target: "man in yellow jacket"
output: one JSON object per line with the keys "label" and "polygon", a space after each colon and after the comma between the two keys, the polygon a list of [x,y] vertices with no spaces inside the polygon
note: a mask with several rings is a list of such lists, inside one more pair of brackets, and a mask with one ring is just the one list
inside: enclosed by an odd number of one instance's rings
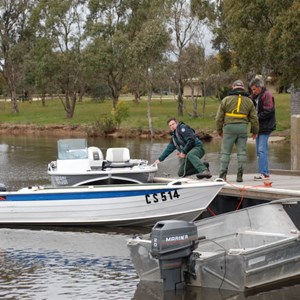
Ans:
{"label": "man in yellow jacket", "polygon": [[256,139],[259,128],[258,116],[252,101],[248,96],[245,90],[244,83],[240,80],[236,80],[232,85],[232,91],[221,102],[216,117],[216,125],[218,134],[223,138],[221,149],[221,160],[220,173],[219,177],[226,180],[231,153],[235,143],[237,150],[237,156],[238,164],[237,177],[236,182],[243,182],[243,175],[244,165],[247,159],[247,151],[246,146],[248,135],[248,123],[251,124],[252,139]]}

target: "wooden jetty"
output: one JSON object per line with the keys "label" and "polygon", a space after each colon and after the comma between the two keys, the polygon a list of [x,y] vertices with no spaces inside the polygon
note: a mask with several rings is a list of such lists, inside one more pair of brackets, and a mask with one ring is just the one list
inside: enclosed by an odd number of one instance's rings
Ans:
{"label": "wooden jetty", "polygon": [[295,171],[273,170],[269,180],[261,181],[254,181],[254,176],[257,174],[244,174],[242,183],[236,183],[236,175],[227,175],[227,185],[224,186],[218,195],[224,196],[241,197],[252,199],[263,200],[273,200],[285,198],[296,198],[300,197],[300,172]]}
{"label": "wooden jetty", "polygon": [[[296,198],[300,197],[300,171],[280,170],[271,170],[271,175],[269,180],[265,181],[254,181],[254,176],[257,174],[244,174],[243,179],[244,181],[241,183],[236,182],[236,174],[229,174],[227,177],[227,183],[222,189],[219,193],[220,196],[224,196],[262,200],[270,201],[278,199],[289,198]],[[156,181],[170,181],[176,178],[157,178]],[[195,176],[190,176],[188,180],[197,180]],[[205,180],[216,180],[216,176],[214,176],[210,179],[202,179]]]}

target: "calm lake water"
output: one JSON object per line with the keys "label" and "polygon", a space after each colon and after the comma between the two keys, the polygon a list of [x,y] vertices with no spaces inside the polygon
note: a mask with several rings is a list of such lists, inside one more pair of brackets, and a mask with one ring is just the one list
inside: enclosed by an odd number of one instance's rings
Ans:
{"label": "calm lake water", "polygon": [[[51,161],[56,159],[57,155],[57,138],[47,137],[19,137],[12,136],[10,137],[0,136],[0,182],[4,183],[10,191],[35,184],[51,184],[47,172],[47,164]],[[89,145],[94,145],[100,147],[105,155],[107,147],[129,147],[132,158],[141,158],[146,159],[151,163],[155,161],[164,149],[168,141],[160,141],[150,142],[146,140],[133,139],[129,140],[123,139],[89,139]],[[276,143],[271,143],[269,153],[270,169],[290,169],[290,147],[288,144]],[[219,173],[219,162],[220,140],[214,140],[216,141],[204,143],[206,152],[204,159],[210,163],[210,169],[213,175],[217,177]],[[163,162],[159,164],[159,170],[156,176],[177,176],[177,172],[179,165],[179,161],[174,152]],[[255,151],[255,144],[251,141],[248,145],[248,160],[245,168],[245,172],[252,173],[257,173],[257,161]],[[237,169],[237,163],[236,154],[233,152],[229,168],[229,173],[235,173]]]}
{"label": "calm lake water", "polygon": [[[299,299],[300,291],[300,282],[296,284],[258,293],[254,295],[234,294],[222,291],[192,288],[180,293],[163,293],[160,286],[145,285],[139,284],[139,280],[132,265],[126,243],[127,239],[133,235],[149,231],[140,228],[39,228],[34,230],[27,228],[0,228],[0,299],[9,299],[13,300],[24,299],[85,299],[152,300],[163,299],[182,300],[261,299]],[[0,141],[0,182],[4,183],[10,191],[35,184],[46,185],[50,184],[49,178],[47,174],[47,164],[52,160],[56,160],[56,138],[42,137],[9,137],[1,136]],[[105,140],[96,139],[88,141],[90,145],[101,146],[105,153],[105,148],[115,146],[129,146],[133,158],[141,157],[152,162],[157,158],[166,145],[166,141],[152,143],[142,140]],[[274,169],[290,169],[290,154],[289,145],[277,144],[270,144],[270,167]],[[220,143],[215,141],[205,144],[207,153],[205,159],[210,162],[210,168],[214,176],[218,175]],[[178,164],[177,158],[173,156],[159,166],[158,176],[176,175]],[[249,143],[248,162],[246,168],[246,172],[256,173],[255,144]],[[230,167],[231,172],[236,172],[236,158],[234,154]]]}

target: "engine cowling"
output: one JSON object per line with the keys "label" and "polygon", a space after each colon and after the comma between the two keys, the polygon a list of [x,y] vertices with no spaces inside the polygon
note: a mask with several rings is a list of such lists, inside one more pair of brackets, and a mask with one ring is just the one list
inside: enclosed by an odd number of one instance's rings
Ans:
{"label": "engine cowling", "polygon": [[184,273],[187,261],[191,254],[198,244],[198,238],[197,227],[193,222],[189,222],[176,220],[170,220],[166,221],[161,221],[156,223],[152,230],[151,237],[151,255],[159,261],[161,277],[164,282],[164,290],[174,290],[183,288],[185,286],[184,277]]}

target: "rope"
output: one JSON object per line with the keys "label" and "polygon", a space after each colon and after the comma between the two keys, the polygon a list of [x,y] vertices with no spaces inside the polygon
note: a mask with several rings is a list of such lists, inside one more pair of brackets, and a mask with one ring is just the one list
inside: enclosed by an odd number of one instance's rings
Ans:
{"label": "rope", "polygon": [[238,210],[242,204],[242,203],[244,199],[244,194],[246,190],[250,187],[251,188],[257,188],[266,187],[266,185],[249,186],[243,186],[241,189],[240,186],[233,184],[229,182],[226,183],[230,185],[233,187],[238,188],[241,194],[241,197],[239,202],[235,210]]}
{"label": "rope", "polygon": [[165,163],[166,162],[174,159],[178,157],[176,156],[172,156],[174,157],[170,157],[160,162],[161,163]]}
{"label": "rope", "polygon": [[182,176],[181,175],[181,179],[183,177],[185,177],[186,170],[187,158],[186,156],[184,159],[185,160],[184,163],[184,169],[183,167],[184,171],[184,172]]}
{"label": "rope", "polygon": [[[181,178],[185,177],[186,171],[187,157],[185,157],[184,160],[184,171],[183,175],[178,178]],[[177,155],[169,158],[168,158],[161,162],[159,163],[164,163],[174,159],[178,157]]]}
{"label": "rope", "polygon": [[207,210],[214,216],[218,215],[209,207],[207,207]]}

